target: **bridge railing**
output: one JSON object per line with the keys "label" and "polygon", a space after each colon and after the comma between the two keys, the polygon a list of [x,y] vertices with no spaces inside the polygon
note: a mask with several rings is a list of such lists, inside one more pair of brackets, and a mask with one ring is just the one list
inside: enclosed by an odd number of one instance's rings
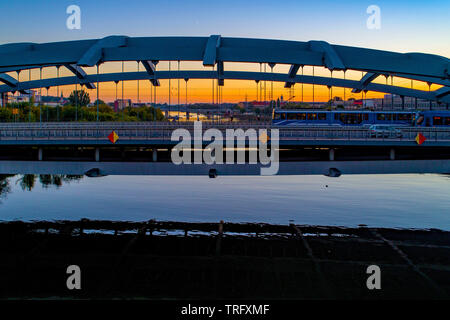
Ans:
{"label": "bridge railing", "polygon": [[[41,140],[106,140],[109,134],[114,130],[121,140],[166,140],[170,141],[173,131],[178,128],[184,128],[189,131],[192,137],[194,137],[194,131],[193,126],[159,125],[118,125],[115,123],[109,126],[105,125],[97,127],[89,125],[77,126],[72,125],[40,127],[33,126],[29,127],[0,127],[0,140],[20,140],[25,141],[30,140],[34,141]],[[424,128],[410,127],[401,129],[401,136],[394,135],[388,136],[372,136],[371,132],[366,128],[344,127],[304,127],[288,128],[284,127],[279,129],[279,134],[280,140],[349,140],[353,141],[358,140],[388,140],[413,141],[419,132],[423,134],[428,141],[450,141],[450,129],[438,128]],[[251,129],[271,129],[265,125],[254,126],[250,125],[245,126],[239,125],[207,125],[202,128],[203,132],[210,128],[215,128],[221,131],[224,137],[226,136],[226,129],[235,129],[240,128],[244,130]],[[269,130],[267,135],[271,134]]]}
{"label": "bridge railing", "polygon": [[425,136],[427,140],[438,141],[450,141],[450,129],[430,128],[404,128],[400,129],[401,135],[393,134],[384,136],[384,134],[374,135],[366,128],[307,128],[285,129],[281,129],[279,134],[281,139],[287,139],[285,140],[294,139],[329,140],[376,140],[397,140],[414,141],[418,134],[420,133]]}
{"label": "bridge railing", "polygon": [[[100,129],[105,128],[109,129],[114,128],[166,128],[174,129],[179,128],[193,128],[195,122],[188,122],[182,121],[184,122],[41,122],[43,123],[33,122],[28,123],[24,122],[10,123],[0,123],[0,130],[5,129],[11,129],[20,128],[24,129],[33,128],[53,128],[57,129],[66,128],[87,128]],[[219,122],[215,121],[202,121],[202,127],[205,128],[267,128],[271,127],[271,122],[257,121],[237,121],[233,122],[227,121],[223,121]]]}

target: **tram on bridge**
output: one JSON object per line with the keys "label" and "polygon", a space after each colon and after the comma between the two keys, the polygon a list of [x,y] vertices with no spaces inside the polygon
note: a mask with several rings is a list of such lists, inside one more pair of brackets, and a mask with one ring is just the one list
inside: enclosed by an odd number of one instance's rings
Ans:
{"label": "tram on bridge", "polygon": [[314,125],[356,126],[365,126],[378,124],[382,125],[405,126],[434,127],[450,127],[450,111],[392,111],[349,111],[337,110],[333,111],[317,110],[275,110],[273,114],[272,125],[281,126]]}

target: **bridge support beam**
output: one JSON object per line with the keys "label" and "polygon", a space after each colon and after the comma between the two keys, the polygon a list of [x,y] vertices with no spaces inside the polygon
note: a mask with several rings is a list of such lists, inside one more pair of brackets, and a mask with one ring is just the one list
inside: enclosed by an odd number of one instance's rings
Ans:
{"label": "bridge support beam", "polygon": [[43,149],[44,148],[40,147],[38,149],[38,161],[42,161],[43,159]]}
{"label": "bridge support beam", "polygon": [[100,149],[97,147],[95,150],[95,161],[98,162],[100,161]]}
{"label": "bridge support beam", "polygon": [[153,149],[152,152],[152,160],[153,162],[157,162],[157,149]]}
{"label": "bridge support beam", "polygon": [[390,160],[395,160],[395,150],[396,149],[392,148],[390,150]]}
{"label": "bridge support beam", "polygon": [[329,159],[330,161],[334,161],[335,159],[335,149],[331,148],[330,150],[329,148]]}

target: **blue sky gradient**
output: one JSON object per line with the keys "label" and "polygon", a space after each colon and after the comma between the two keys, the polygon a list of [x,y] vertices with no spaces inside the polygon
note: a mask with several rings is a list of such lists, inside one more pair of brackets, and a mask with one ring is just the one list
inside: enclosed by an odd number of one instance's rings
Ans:
{"label": "blue sky gradient", "polygon": [[[424,52],[450,56],[450,1],[435,0],[427,1],[379,1],[308,1],[290,0],[276,1],[270,0],[251,1],[231,0],[220,2],[203,0],[141,1],[101,0],[58,1],[52,0],[22,0],[20,1],[1,1],[0,8],[3,17],[0,21],[0,43],[19,42],[45,42],[93,38],[116,34],[135,36],[198,35],[220,34],[224,36],[285,39],[305,41],[312,40],[323,40],[336,44],[358,46],[403,52]],[[81,30],[67,30],[66,25],[66,7],[72,4],[80,5],[82,16]],[[381,30],[370,30],[366,28],[367,13],[366,8],[372,4],[378,5],[381,9]]]}

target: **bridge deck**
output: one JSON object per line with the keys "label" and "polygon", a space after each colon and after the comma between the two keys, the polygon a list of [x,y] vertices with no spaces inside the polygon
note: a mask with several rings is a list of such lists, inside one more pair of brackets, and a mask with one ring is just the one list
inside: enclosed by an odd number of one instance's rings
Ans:
{"label": "bridge deck", "polygon": [[[77,146],[90,145],[107,146],[112,145],[107,136],[114,130],[119,137],[117,145],[145,145],[170,146],[175,145],[179,141],[171,141],[171,137],[174,130],[180,128],[188,129],[193,138],[193,127],[192,123],[175,124],[171,123],[60,123],[29,124],[22,123],[18,124],[0,124],[0,145],[73,145]],[[259,123],[227,124],[221,123],[205,123],[203,127],[203,132],[210,128],[219,129],[225,137],[227,129],[241,129],[245,131],[249,129],[269,129],[268,136],[272,129],[279,129],[280,146],[407,146],[417,146],[415,139],[420,131],[427,139],[423,146],[446,147],[450,146],[450,129],[444,128],[429,128],[407,127],[401,128],[402,137],[371,137],[368,128],[321,126],[283,127],[273,127],[269,124]],[[204,144],[210,143],[205,139]]]}

